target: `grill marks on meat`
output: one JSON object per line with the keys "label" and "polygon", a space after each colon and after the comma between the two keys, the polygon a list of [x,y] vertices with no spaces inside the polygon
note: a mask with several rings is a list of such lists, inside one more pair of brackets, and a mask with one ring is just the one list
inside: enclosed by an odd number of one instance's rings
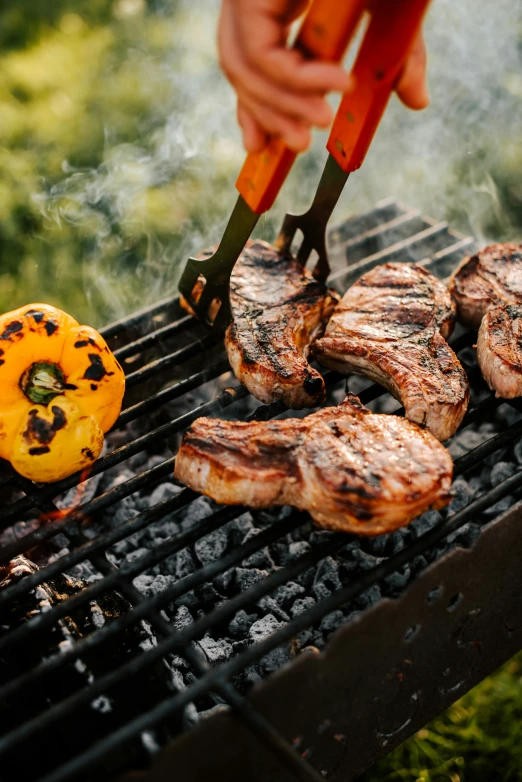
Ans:
{"label": "grill marks on meat", "polygon": [[469,385],[463,368],[445,339],[452,332],[455,316],[455,307],[444,285],[422,267],[412,264],[390,263],[375,268],[365,275],[348,290],[328,324],[325,336],[313,345],[314,354],[321,364],[345,373],[354,372],[368,377],[387,388],[404,406],[407,418],[427,427],[441,442],[453,436],[465,414],[469,399]]}
{"label": "grill marks on meat", "polygon": [[319,526],[369,536],[388,532],[408,523],[425,510],[444,506],[449,502],[452,471],[451,457],[444,447],[428,432],[397,416],[371,414],[354,395],[349,395],[339,406],[320,410],[302,419],[289,419],[267,422],[236,422],[199,418],[186,433],[176,460],[175,475],[189,487],[225,504],[243,504],[255,507],[290,504],[309,512]]}
{"label": "grill marks on meat", "polygon": [[338,296],[317,280],[294,259],[280,254],[266,242],[249,241],[235,266],[231,278],[231,303],[234,320],[225,335],[225,345],[231,366],[236,376],[256,398],[267,404],[280,400],[293,409],[318,406],[325,398],[325,383],[320,373],[310,366],[307,359],[311,342],[324,332],[324,328],[338,300]]}
{"label": "grill marks on meat", "polygon": [[463,324],[478,329],[477,358],[483,375],[490,388],[496,391],[496,395],[503,398],[514,398],[522,395],[522,245],[509,243],[488,246],[475,255],[464,260],[450,280],[449,289],[457,304],[459,318]]}
{"label": "grill marks on meat", "polygon": [[522,245],[512,243],[489,245],[476,254],[464,259],[452,276],[449,283],[449,290],[457,305],[459,320],[466,326],[478,329],[482,319],[489,306],[503,304],[522,304]]}
{"label": "grill marks on meat", "polygon": [[490,388],[496,391],[496,396],[509,399],[522,396],[522,305],[504,304],[489,308],[483,318],[479,328],[477,344],[477,359],[483,375]]}

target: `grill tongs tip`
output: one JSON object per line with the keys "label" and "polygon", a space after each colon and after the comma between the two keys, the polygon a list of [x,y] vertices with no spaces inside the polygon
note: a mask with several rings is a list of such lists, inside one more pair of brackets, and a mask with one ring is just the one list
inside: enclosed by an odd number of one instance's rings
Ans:
{"label": "grill tongs tip", "polygon": [[[367,0],[313,0],[293,46],[306,57],[334,61],[341,61],[365,11],[369,11],[370,19],[351,72],[350,87],[341,99],[326,146],[329,155],[311,208],[303,215],[286,215],[275,245],[282,252],[290,252],[296,232],[302,231],[302,240],[295,257],[305,266],[312,252],[318,253],[313,275],[324,282],[330,271],[326,247],[326,226],[349,175],[361,166],[407,57],[415,41],[430,0],[373,0],[370,5]],[[296,158],[296,153],[277,138],[271,138],[260,152],[248,154],[236,183],[239,196],[218,249],[208,258],[189,258],[179,282],[180,292],[196,316],[222,334],[231,322],[230,279],[233,268],[261,215],[270,209]]]}

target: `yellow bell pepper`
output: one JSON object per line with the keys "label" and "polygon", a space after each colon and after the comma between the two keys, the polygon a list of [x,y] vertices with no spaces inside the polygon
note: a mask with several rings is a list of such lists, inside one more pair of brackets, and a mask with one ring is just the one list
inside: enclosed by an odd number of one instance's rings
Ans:
{"label": "yellow bell pepper", "polygon": [[113,425],[119,414],[125,387],[123,370],[99,333],[89,326],[81,326],[70,316],[57,308],[43,304],[32,304],[0,316],[0,457],[10,461],[15,470],[25,477],[38,482],[56,481],[91,465],[101,453],[105,432]]}

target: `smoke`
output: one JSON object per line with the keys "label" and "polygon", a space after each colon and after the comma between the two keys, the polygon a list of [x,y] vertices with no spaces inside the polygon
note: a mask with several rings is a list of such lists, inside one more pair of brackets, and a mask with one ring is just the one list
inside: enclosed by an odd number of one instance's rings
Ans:
{"label": "smoke", "polygon": [[[108,63],[107,80],[131,66],[146,107],[142,116],[135,116],[135,136],[122,139],[117,129],[106,126],[103,156],[96,168],[82,169],[64,163],[64,178],[37,197],[48,222],[71,226],[82,238],[82,280],[91,302],[102,301],[104,317],[115,318],[174,291],[185,258],[218,240],[235,201],[234,181],[243,159],[232,91],[219,72],[214,44],[219,0],[182,1],[147,13],[143,0],[119,0],[114,9],[119,24],[135,26],[132,42],[115,63]],[[431,106],[420,114],[409,111],[393,98],[362,169],[351,177],[331,222],[370,208],[377,201],[390,195],[483,240],[520,238],[522,230],[522,194],[520,171],[522,164],[522,80],[521,65],[522,11],[517,0],[434,0],[426,24]],[[270,241],[286,210],[295,211],[308,207],[326,157],[326,133],[315,133],[312,151],[300,158],[271,213],[260,221],[257,233]]]}

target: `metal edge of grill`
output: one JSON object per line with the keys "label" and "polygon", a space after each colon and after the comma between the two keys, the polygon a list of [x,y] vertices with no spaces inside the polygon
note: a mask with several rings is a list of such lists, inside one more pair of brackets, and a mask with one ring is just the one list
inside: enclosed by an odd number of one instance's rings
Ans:
{"label": "metal edge of grill", "polygon": [[[521,512],[516,508],[497,521],[489,523],[472,550],[449,552],[420,575],[397,602],[384,600],[335,634],[320,659],[303,654],[244,698],[230,685],[230,677],[342,605],[438,542],[504,496],[522,490],[522,473],[516,473],[401,551],[388,558],[353,584],[348,584],[293,620],[272,636],[240,653],[227,663],[212,669],[192,653],[191,642],[242,607],[247,607],[306,568],[339,549],[347,536],[333,535],[293,563],[221,605],[184,630],[175,633],[160,610],[178,594],[208,580],[256,550],[302,524],[306,515],[296,512],[210,565],[205,565],[153,597],[145,599],[131,583],[136,575],[242,513],[244,508],[221,508],[203,520],[200,526],[165,541],[163,545],[118,570],[105,557],[106,548],[166,514],[187,506],[197,496],[188,489],[91,540],[81,534],[82,522],[146,486],[151,486],[172,472],[174,457],[84,503],[65,517],[27,533],[4,547],[0,554],[3,562],[62,533],[72,542],[71,550],[28,578],[0,592],[0,608],[53,576],[88,558],[104,577],[53,609],[0,638],[0,650],[25,643],[73,611],[113,587],[124,595],[134,610],[76,643],[71,649],[0,687],[0,698],[15,693],[107,641],[142,618],[153,624],[159,640],[156,646],[49,709],[42,718],[34,719],[0,737],[0,753],[31,739],[42,727],[86,704],[110,687],[175,651],[190,661],[199,676],[191,688],[169,697],[43,778],[48,782],[76,778],[78,773],[130,738],[135,737],[208,690],[217,691],[269,751],[243,731],[236,716],[218,714],[180,738],[160,754],[147,779],[159,779],[167,757],[185,780],[207,779],[196,758],[206,746],[215,765],[222,762],[230,780],[236,778],[226,751],[217,752],[216,736],[241,734],[241,750],[235,747],[239,778],[244,779],[245,765],[254,763],[251,779],[346,779],[403,739],[448,704],[520,647],[519,620],[509,619],[503,642],[455,685],[428,699],[423,698],[418,679],[408,673],[424,669],[428,680],[445,675],[436,660],[437,677],[427,669],[420,646],[419,659],[388,670],[380,684],[383,694],[401,682],[392,712],[413,701],[412,713],[392,730],[362,730],[355,751],[345,738],[370,715],[391,708],[381,698],[365,699],[358,712],[350,707],[351,729],[335,704],[335,677],[328,695],[330,714],[317,722],[314,713],[321,713],[319,694],[310,684],[314,676],[324,680],[327,665],[338,671],[338,682],[344,681],[335,652],[339,647],[364,679],[364,661],[355,661],[349,644],[357,648],[360,638],[379,644],[378,624],[371,617],[385,610],[395,617],[398,605],[414,604],[411,595],[441,567],[446,585],[453,572],[445,567],[460,555],[473,583],[473,562],[491,529],[512,529]],[[114,431],[228,371],[224,351],[180,310],[178,297],[172,297],[101,330],[124,365],[130,390],[143,390],[127,404]],[[472,250],[473,240],[388,198],[366,214],[346,221],[330,232],[333,284],[343,289],[372,266],[391,260],[416,261],[444,278],[461,258]],[[243,387],[226,388],[218,397],[123,444],[97,462],[92,474],[98,474],[182,430],[200,415],[215,415],[249,395]],[[6,470],[1,482],[26,494],[2,512],[0,524],[4,528],[34,509],[49,515],[57,511],[53,499],[86,477],[77,475],[49,487],[37,487]],[[456,474],[460,474],[520,435],[517,423],[456,460]],[[500,403],[491,394],[467,412],[464,428]],[[189,366],[177,383],[166,387],[155,379],[183,363]],[[418,602],[404,616],[417,613],[404,632],[421,638],[422,609]],[[259,406],[250,417],[264,420],[285,411],[281,404]],[[386,392],[373,384],[359,394],[366,404]],[[471,344],[470,334],[461,334],[452,343],[456,350]],[[341,382],[339,374],[326,373],[328,387]],[[205,360],[210,351],[213,359],[202,370],[190,362]],[[417,689],[405,695],[404,680],[417,682]],[[478,637],[487,627],[477,630],[474,649],[487,647]],[[461,610],[442,614],[454,621],[461,620]],[[288,708],[298,697],[304,699],[301,709]],[[402,650],[405,642],[389,647],[391,651]],[[299,675],[313,666],[314,674]],[[483,591],[480,604],[488,603]],[[317,734],[323,750],[317,750]]]}

